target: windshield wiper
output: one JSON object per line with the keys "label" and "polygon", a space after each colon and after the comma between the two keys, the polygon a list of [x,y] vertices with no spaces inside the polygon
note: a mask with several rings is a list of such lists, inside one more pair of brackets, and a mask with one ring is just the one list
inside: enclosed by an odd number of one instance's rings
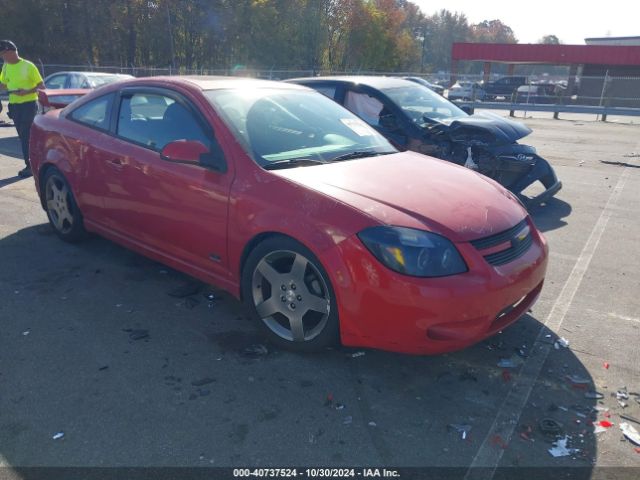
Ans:
{"label": "windshield wiper", "polygon": [[395,153],[397,152],[392,151],[379,152],[367,151],[359,151],[357,150],[346,154],[340,155],[332,159],[331,161],[339,161],[355,159],[370,157]]}
{"label": "windshield wiper", "polygon": [[270,162],[262,167],[268,170],[279,169],[301,166],[305,166],[322,164],[326,164],[328,162],[306,158],[296,158],[292,159],[281,160]]}

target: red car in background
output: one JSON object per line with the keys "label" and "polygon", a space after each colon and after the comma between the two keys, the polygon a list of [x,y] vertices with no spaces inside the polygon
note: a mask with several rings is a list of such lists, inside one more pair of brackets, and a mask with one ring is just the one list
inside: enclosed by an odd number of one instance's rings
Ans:
{"label": "red car in background", "polygon": [[546,242],[514,195],[493,181],[468,169],[412,152],[399,152],[365,122],[320,93],[297,85],[239,78],[159,77],[120,82],[91,92],[67,107],[37,117],[31,132],[31,161],[37,189],[54,231],[65,241],[79,241],[89,230],[206,282],[213,283],[243,300],[272,343],[304,351],[319,350],[341,339],[343,344],[419,354],[434,354],[463,348],[498,332],[524,314],[537,299],[544,281],[548,251]]}

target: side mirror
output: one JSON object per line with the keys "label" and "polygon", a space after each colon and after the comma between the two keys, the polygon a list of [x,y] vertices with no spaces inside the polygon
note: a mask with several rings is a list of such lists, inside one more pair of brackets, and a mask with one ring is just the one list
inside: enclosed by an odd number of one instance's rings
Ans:
{"label": "side mirror", "polygon": [[217,144],[215,144],[214,152],[209,151],[205,145],[199,141],[193,140],[178,140],[169,143],[163,148],[160,155],[163,160],[175,163],[206,166],[223,173],[226,172],[226,163],[221,150]]}
{"label": "side mirror", "polygon": [[385,115],[381,115],[379,119],[379,125],[384,128],[388,130],[393,131],[400,129],[399,128],[398,120],[394,114],[387,114]]}

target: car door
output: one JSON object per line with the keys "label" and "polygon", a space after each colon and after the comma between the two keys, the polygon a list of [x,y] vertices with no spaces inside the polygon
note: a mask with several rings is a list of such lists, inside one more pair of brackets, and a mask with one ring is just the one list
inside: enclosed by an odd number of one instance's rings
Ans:
{"label": "car door", "polygon": [[224,174],[199,165],[173,163],[161,158],[160,152],[165,145],[176,140],[198,140],[210,149],[216,141],[212,130],[199,110],[185,97],[172,90],[136,88],[123,91],[117,101],[117,113],[114,117],[114,130],[116,137],[110,161],[110,188],[104,202],[107,216],[112,219],[112,229],[119,235],[176,262],[204,271],[224,276],[227,266],[227,213],[229,192],[233,176],[231,167]]}

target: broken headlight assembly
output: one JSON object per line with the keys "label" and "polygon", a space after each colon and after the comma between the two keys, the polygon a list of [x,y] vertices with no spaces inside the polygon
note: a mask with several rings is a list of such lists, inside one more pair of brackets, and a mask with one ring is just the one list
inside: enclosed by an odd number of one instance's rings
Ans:
{"label": "broken headlight assembly", "polygon": [[466,272],[469,269],[453,243],[444,237],[430,232],[405,227],[377,226],[368,228],[357,234],[359,238],[373,255],[384,265],[394,271],[406,275],[418,277],[442,277]]}

